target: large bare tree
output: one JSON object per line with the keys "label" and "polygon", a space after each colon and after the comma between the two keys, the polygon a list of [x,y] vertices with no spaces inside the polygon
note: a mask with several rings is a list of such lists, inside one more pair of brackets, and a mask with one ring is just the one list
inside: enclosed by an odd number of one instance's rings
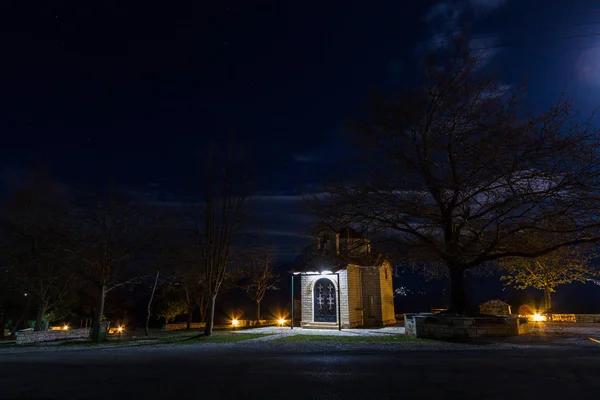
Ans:
{"label": "large bare tree", "polygon": [[205,335],[210,336],[213,330],[216,299],[227,272],[228,267],[233,256],[234,240],[241,233],[240,229],[247,214],[247,197],[244,192],[244,178],[243,171],[235,169],[231,145],[225,157],[217,157],[213,151],[208,152],[205,162],[204,201],[194,207],[193,217],[195,225],[195,242],[199,253],[198,264],[201,279],[208,297],[208,303],[206,319]]}
{"label": "large bare tree", "polygon": [[[560,248],[599,240],[600,162],[598,131],[573,111],[572,103],[562,96],[551,108],[534,115],[526,112],[524,90],[501,85],[461,40],[447,52],[426,57],[418,85],[392,94],[375,93],[365,115],[351,126],[351,142],[358,145],[364,157],[365,172],[353,182],[334,182],[327,187],[325,193],[317,196],[315,204],[325,222],[335,226],[349,225],[375,237],[383,237],[400,258],[415,265],[440,267],[449,277],[449,311],[462,314],[470,311],[464,281],[464,272],[506,257],[539,257]],[[521,239],[531,232],[547,230],[549,220],[554,221],[551,242],[531,244]]]}
{"label": "large bare tree", "polygon": [[109,190],[102,198],[98,194],[79,205],[80,209],[78,232],[78,243],[74,248],[73,253],[78,263],[75,270],[97,291],[97,305],[94,320],[94,328],[97,329],[104,316],[106,295],[115,289],[140,280],[140,274],[127,274],[136,256],[140,255],[141,250],[150,243],[151,229],[142,225],[143,212],[140,202],[135,201],[121,191],[115,190]]}

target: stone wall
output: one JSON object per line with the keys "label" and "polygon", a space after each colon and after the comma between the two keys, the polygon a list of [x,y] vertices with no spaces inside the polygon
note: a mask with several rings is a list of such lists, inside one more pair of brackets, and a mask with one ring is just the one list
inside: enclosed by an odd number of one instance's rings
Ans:
{"label": "stone wall", "polygon": [[339,271],[341,300],[340,303],[340,310],[336,310],[337,319],[335,323],[314,322],[313,311],[314,302],[313,297],[314,284],[318,279],[325,278],[330,280],[334,285],[337,297],[337,275],[301,275],[301,297],[302,309],[301,313],[302,317],[301,323],[301,327],[337,328],[339,319],[339,311],[343,314],[341,320],[343,329],[351,327],[348,311],[349,307],[347,292],[348,294],[348,275],[346,270]]}
{"label": "stone wall", "polygon": [[[263,326],[278,325],[279,321],[275,319],[266,319],[257,321],[255,320],[244,320],[240,319],[238,322],[237,328],[241,328],[257,326]],[[187,323],[177,323],[167,324],[162,326],[162,331],[165,332],[183,330],[187,329]],[[190,329],[204,329],[206,324],[202,322],[203,323],[194,323],[190,324]],[[213,328],[233,328],[232,324],[219,325],[215,324]],[[285,325],[289,325],[289,319],[286,319]]]}
{"label": "stone wall", "polygon": [[380,281],[382,316],[381,325],[388,325],[396,323],[394,303],[394,297],[392,279],[392,269],[390,264],[386,261],[380,268]]}
{"label": "stone wall", "polygon": [[17,332],[16,343],[19,344],[27,344],[44,342],[62,340],[66,340],[83,338],[87,338],[91,337],[91,328],[83,328],[81,329],[74,329],[55,331],[25,331]]}
{"label": "stone wall", "polygon": [[600,323],[600,314],[575,314],[576,322],[579,323]]}
{"label": "stone wall", "polygon": [[[547,321],[558,322],[588,323],[600,323],[600,314],[549,314],[547,317]],[[534,316],[530,316],[531,319]]]}
{"label": "stone wall", "polygon": [[[187,327],[187,323],[170,323],[172,324],[167,324],[162,326],[162,331],[165,332],[170,331],[185,330]],[[190,329],[201,329],[205,327],[205,323],[191,323],[190,325]]]}
{"label": "stone wall", "polygon": [[[342,328],[352,328],[365,325],[378,326],[396,323],[393,298],[392,273],[391,266],[387,263],[382,267],[365,267],[349,264],[346,269],[339,272],[340,296],[339,303],[341,316],[341,322]],[[338,328],[338,322],[332,323],[315,323],[313,309],[314,305],[313,292],[314,283],[319,279],[326,278],[332,281],[337,292],[337,277],[333,275],[301,275],[301,327]]]}
{"label": "stone wall", "polygon": [[364,310],[364,322],[365,326],[377,326],[381,325],[382,317],[381,301],[380,272],[379,267],[361,267],[362,279],[363,308]]}
{"label": "stone wall", "polygon": [[[347,268],[347,293],[348,305],[349,327],[357,327],[363,325],[363,310],[361,284],[361,274],[360,267],[356,265],[349,265]],[[344,286],[342,286],[342,291],[344,291]]]}
{"label": "stone wall", "polygon": [[508,336],[514,336],[530,332],[530,325],[527,318],[511,317],[492,318],[454,317],[447,316],[441,317],[430,314],[405,314],[405,334],[412,337],[421,338],[443,339],[462,338],[490,337],[497,336],[503,337]]}
{"label": "stone wall", "polygon": [[497,300],[491,300],[487,301],[480,305],[480,313],[488,315],[511,315],[511,306],[503,301],[495,299]]}

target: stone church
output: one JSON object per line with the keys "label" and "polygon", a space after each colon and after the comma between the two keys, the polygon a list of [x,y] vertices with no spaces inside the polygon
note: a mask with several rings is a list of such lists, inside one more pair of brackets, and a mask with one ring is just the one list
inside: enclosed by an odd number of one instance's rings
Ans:
{"label": "stone church", "polygon": [[310,253],[301,258],[298,267],[293,271],[292,282],[294,282],[294,276],[300,276],[301,328],[328,328],[337,329],[359,327],[378,327],[396,323],[395,317],[391,265],[383,254],[375,254],[371,252],[371,241],[351,228],[344,228],[338,231],[327,231],[317,234],[317,242]]}

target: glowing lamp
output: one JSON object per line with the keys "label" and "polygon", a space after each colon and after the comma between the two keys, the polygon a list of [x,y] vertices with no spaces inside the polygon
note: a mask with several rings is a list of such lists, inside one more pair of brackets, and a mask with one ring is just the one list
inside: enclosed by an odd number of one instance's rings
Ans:
{"label": "glowing lamp", "polygon": [[121,333],[124,331],[124,327],[123,326],[119,326],[117,329],[118,332]]}
{"label": "glowing lamp", "polygon": [[68,330],[69,329],[68,325],[64,325],[63,328],[63,330]]}
{"label": "glowing lamp", "polygon": [[233,327],[237,327],[239,325],[239,321],[237,319],[233,319],[232,322],[231,321]]}
{"label": "glowing lamp", "polygon": [[546,320],[545,316],[538,314],[534,314],[532,318],[533,318],[533,321],[537,322],[541,322]]}
{"label": "glowing lamp", "polygon": [[279,325],[283,326],[285,323],[285,319],[282,318],[278,319],[278,321]]}

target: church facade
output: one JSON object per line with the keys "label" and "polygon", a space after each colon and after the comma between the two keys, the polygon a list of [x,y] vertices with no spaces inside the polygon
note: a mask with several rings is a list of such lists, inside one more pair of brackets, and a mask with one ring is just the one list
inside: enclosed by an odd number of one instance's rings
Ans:
{"label": "church facade", "polygon": [[396,323],[395,317],[392,278],[392,266],[383,254],[371,254],[371,242],[349,227],[339,231],[320,233],[317,238],[316,252],[294,274],[300,276],[301,328],[329,328],[378,327]]}

